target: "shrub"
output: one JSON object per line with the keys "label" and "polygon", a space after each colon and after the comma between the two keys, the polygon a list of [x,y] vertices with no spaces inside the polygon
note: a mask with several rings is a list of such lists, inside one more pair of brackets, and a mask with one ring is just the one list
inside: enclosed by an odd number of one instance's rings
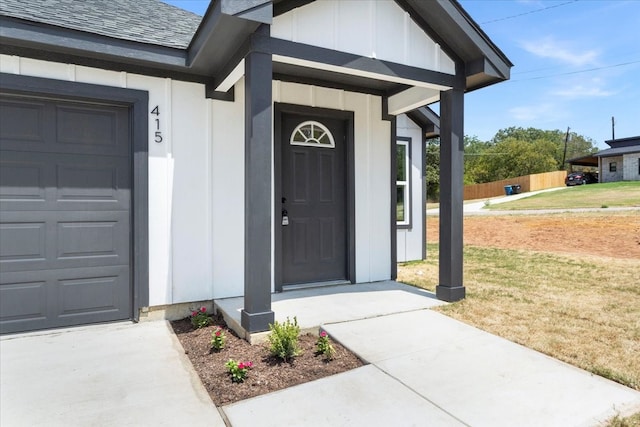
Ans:
{"label": "shrub", "polygon": [[270,333],[268,337],[270,345],[270,354],[286,361],[291,358],[299,355],[301,351],[298,344],[298,340],[300,329],[297,323],[297,319],[295,316],[292,324],[288,317],[284,323],[275,322],[269,325]]}
{"label": "shrub", "polygon": [[219,327],[217,327],[212,333],[211,348],[216,352],[221,350],[224,348],[226,340],[226,336],[224,333],[223,329]]}
{"label": "shrub", "polygon": [[328,334],[324,331],[321,331],[318,338],[316,342],[316,348],[318,354],[323,354],[327,361],[332,360],[336,352],[334,348],[330,342]]}
{"label": "shrub", "polygon": [[206,307],[201,307],[201,308],[192,312],[190,320],[192,325],[197,329],[202,328],[211,324],[213,320],[209,316],[207,312]]}

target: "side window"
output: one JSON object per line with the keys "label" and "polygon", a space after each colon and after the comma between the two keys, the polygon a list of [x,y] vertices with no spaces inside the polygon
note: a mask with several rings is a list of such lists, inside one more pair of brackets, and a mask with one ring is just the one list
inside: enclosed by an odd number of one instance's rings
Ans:
{"label": "side window", "polygon": [[410,153],[411,138],[398,137],[396,145],[397,149],[396,154],[396,164],[397,168],[396,185],[396,203],[397,225],[402,226],[410,226],[410,179],[411,151]]}
{"label": "side window", "polygon": [[617,162],[610,162],[609,165],[609,171],[612,172],[616,172],[617,170]]}

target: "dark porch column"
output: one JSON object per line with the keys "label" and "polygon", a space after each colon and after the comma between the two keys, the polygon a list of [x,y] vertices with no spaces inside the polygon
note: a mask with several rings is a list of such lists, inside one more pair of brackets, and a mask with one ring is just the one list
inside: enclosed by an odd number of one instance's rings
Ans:
{"label": "dark porch column", "polygon": [[241,314],[241,325],[248,332],[267,331],[269,323],[274,323],[274,313],[271,309],[271,255],[272,247],[271,243],[272,151],[272,59],[270,54],[259,52],[250,52],[245,59],[245,215],[244,308]]}
{"label": "dark porch column", "polygon": [[440,129],[440,236],[439,263],[439,283],[436,288],[436,295],[439,299],[447,301],[457,301],[465,297],[465,289],[463,285],[463,190],[464,152],[463,125],[464,105],[463,101],[464,89],[455,88],[445,92],[441,92]]}

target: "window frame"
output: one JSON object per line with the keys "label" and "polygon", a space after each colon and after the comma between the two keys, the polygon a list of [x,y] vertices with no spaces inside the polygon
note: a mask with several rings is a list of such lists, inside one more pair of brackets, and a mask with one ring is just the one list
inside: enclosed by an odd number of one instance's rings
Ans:
{"label": "window frame", "polygon": [[412,138],[408,137],[402,137],[398,136],[396,139],[396,165],[400,146],[405,147],[405,155],[404,164],[405,176],[403,181],[398,180],[398,172],[396,169],[396,198],[394,202],[397,210],[398,203],[397,196],[398,189],[401,185],[404,190],[404,218],[401,222],[396,215],[396,226],[400,229],[410,229],[412,226],[411,204],[412,176],[411,170],[412,152]]}
{"label": "window frame", "polygon": [[614,173],[617,172],[617,162],[615,161],[613,162],[609,162],[609,171],[610,173]]}

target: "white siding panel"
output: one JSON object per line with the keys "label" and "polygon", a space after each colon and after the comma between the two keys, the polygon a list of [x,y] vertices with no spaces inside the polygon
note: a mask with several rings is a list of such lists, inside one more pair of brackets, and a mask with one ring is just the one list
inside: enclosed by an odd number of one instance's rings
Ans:
{"label": "white siding panel", "polygon": [[274,18],[271,33],[273,37],[336,50],[364,56],[452,74],[456,73],[453,61],[437,48],[437,44],[413,21],[407,13],[392,0],[323,0],[306,5]]}
{"label": "white siding panel", "polygon": [[319,87],[313,87],[312,98],[313,106],[317,107],[341,110],[343,107],[341,100],[343,99],[344,91],[336,89],[323,88]]}
{"label": "white siding panel", "polygon": [[173,299],[172,303],[194,301],[210,295],[210,284],[212,279],[208,274],[211,257],[208,251],[209,230],[211,222],[208,199],[211,195],[208,176],[210,167],[208,163],[210,144],[206,137],[209,119],[206,115],[206,101],[203,85],[199,84],[172,81],[172,115],[171,144],[174,163],[172,211]]}
{"label": "white siding panel", "polygon": [[372,57],[374,49],[374,40],[372,37],[372,27],[373,7],[360,0],[347,0],[338,2],[338,13],[336,19],[336,50],[340,50],[351,53],[367,57]]}
{"label": "white siding panel", "polygon": [[312,94],[313,88],[310,86],[294,83],[284,82],[280,82],[279,87],[279,92],[278,96],[279,102],[309,106],[312,106]]}
{"label": "white siding panel", "polygon": [[20,74],[22,75],[46,78],[71,81],[69,70],[69,65],[60,63],[42,61],[29,58],[20,58]]}
{"label": "white siding panel", "polygon": [[391,216],[390,212],[391,206],[390,170],[391,154],[390,140],[391,136],[391,122],[381,120],[382,114],[382,107],[381,98],[369,96],[372,131],[370,142],[371,147],[370,156],[370,172],[371,204],[369,210],[371,228],[369,232],[373,238],[370,243],[371,247],[370,260],[371,264],[370,271],[370,281],[389,280],[391,273]]}
{"label": "white siding panel", "polygon": [[82,82],[109,86],[122,87],[122,75],[127,73],[91,68],[82,66],[75,66],[75,80],[78,82]]}
{"label": "white siding panel", "polygon": [[215,287],[215,299],[243,295],[244,291],[244,128],[244,78],[235,85],[235,102],[212,101],[213,121],[212,125],[213,139],[212,191],[213,203],[212,213],[213,229],[213,280]]}
{"label": "white siding panel", "polygon": [[403,64],[413,62],[413,60],[405,57],[405,47],[409,42],[406,32],[405,17],[405,12],[392,1],[378,1],[372,4],[376,5],[374,27],[375,46],[374,50],[377,58],[389,61]]}
{"label": "white siding panel", "polygon": [[294,22],[294,41],[299,41],[307,44],[332,49],[334,48],[334,38],[335,34],[334,27],[334,10],[337,5],[333,2],[315,2],[304,7],[296,9],[294,12],[295,17]]}
{"label": "white siding panel", "polygon": [[20,57],[2,54],[0,54],[0,72],[5,73],[16,74],[20,74]]}
{"label": "white siding panel", "polygon": [[150,112],[156,105],[160,110],[160,130],[165,139],[164,143],[158,144],[154,142],[155,122],[155,116],[149,115],[149,143],[148,147],[149,153],[148,179],[149,185],[148,203],[149,215],[149,306],[170,304],[172,300],[171,259],[171,203],[173,167],[173,159],[169,156],[171,107],[171,92],[170,79],[155,78],[132,74],[126,74],[126,87],[147,91],[149,96],[149,108]]}

